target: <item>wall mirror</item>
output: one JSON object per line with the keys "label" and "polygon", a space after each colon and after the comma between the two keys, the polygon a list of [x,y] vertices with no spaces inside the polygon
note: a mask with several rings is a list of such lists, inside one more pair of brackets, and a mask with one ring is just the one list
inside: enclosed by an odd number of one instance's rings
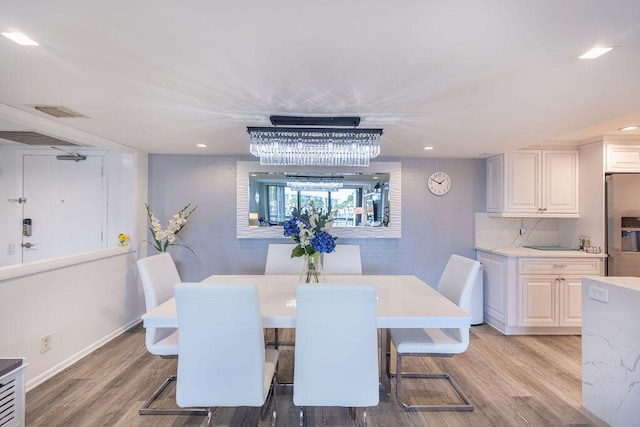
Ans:
{"label": "wall mirror", "polygon": [[238,161],[237,166],[237,238],[283,238],[283,222],[290,218],[292,209],[305,207],[312,199],[317,206],[335,212],[333,234],[339,237],[384,238],[401,238],[401,166],[399,162],[376,162],[365,168],[357,167],[334,169],[291,166],[263,166],[256,162]]}

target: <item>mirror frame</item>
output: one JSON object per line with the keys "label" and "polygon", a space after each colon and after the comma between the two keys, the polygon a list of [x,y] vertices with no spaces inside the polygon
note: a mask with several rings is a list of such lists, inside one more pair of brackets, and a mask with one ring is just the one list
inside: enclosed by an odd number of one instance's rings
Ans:
{"label": "mirror frame", "polygon": [[[402,238],[402,205],[401,201],[402,189],[401,162],[372,162],[369,167],[348,167],[332,168],[330,172],[349,173],[367,172],[372,173],[389,173],[390,179],[389,200],[390,212],[389,227],[333,227],[332,235],[345,238]],[[284,238],[282,226],[261,227],[248,225],[249,219],[249,172],[289,172],[302,174],[312,172],[328,172],[326,167],[286,166],[265,166],[256,161],[237,161],[236,166],[236,206],[237,210],[236,223],[236,238]]]}

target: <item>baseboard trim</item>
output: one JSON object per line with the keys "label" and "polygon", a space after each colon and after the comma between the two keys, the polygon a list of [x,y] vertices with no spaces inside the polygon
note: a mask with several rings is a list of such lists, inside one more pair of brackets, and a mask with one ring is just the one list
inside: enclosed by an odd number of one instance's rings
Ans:
{"label": "baseboard trim", "polygon": [[484,316],[485,323],[489,325],[504,335],[581,335],[582,331],[581,326],[549,327],[528,327],[508,326],[495,318],[486,312],[485,311]]}
{"label": "baseboard trim", "polygon": [[140,319],[136,318],[99,340],[86,347],[80,351],[72,355],[63,361],[37,376],[26,382],[26,390],[27,392],[54,376],[81,359],[120,335],[134,326],[140,323]]}

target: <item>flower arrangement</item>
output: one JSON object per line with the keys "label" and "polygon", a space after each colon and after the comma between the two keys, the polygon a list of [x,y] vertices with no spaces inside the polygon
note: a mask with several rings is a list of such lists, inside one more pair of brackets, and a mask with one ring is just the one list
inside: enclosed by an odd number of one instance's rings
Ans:
{"label": "flower arrangement", "polygon": [[124,233],[120,233],[118,236],[118,246],[119,246],[123,247],[128,246],[129,237],[128,235]]}
{"label": "flower arrangement", "polygon": [[333,223],[333,213],[322,209],[317,209],[312,200],[308,207],[300,210],[294,209],[292,213],[292,218],[284,222],[284,237],[291,237],[298,245],[292,250],[291,257],[307,256],[308,273],[305,282],[319,282],[318,272],[319,260],[320,253],[330,253],[334,251],[336,245],[335,241],[338,237],[333,237],[330,233]]}
{"label": "flower arrangement", "polygon": [[168,247],[173,245],[185,247],[193,252],[191,249],[184,245],[179,244],[175,242],[177,234],[183,229],[187,222],[187,220],[197,208],[197,206],[189,210],[191,205],[188,204],[172,217],[166,229],[163,229],[158,219],[151,211],[147,203],[145,205],[148,216],[151,223],[150,231],[154,242],[149,242],[158,252],[165,252],[168,248]]}

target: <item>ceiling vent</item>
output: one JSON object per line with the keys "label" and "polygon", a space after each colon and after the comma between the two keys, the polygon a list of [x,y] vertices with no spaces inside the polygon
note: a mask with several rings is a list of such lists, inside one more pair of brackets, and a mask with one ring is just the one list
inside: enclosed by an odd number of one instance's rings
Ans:
{"label": "ceiling vent", "polygon": [[85,116],[64,106],[44,105],[33,105],[34,108],[39,111],[58,118],[83,118],[87,116]]}
{"label": "ceiling vent", "polygon": [[32,131],[0,131],[0,139],[4,139],[28,145],[41,146],[50,146],[54,145],[61,146],[78,146],[78,144],[68,142]]}

